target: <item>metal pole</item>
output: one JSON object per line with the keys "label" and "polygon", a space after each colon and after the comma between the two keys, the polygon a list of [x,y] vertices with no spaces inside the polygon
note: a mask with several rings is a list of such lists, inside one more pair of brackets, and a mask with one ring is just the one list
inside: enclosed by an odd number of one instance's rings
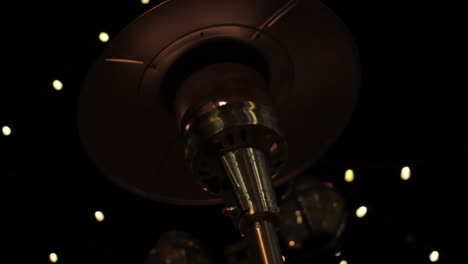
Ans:
{"label": "metal pole", "polygon": [[254,224],[254,228],[253,231],[258,247],[261,258],[263,264],[272,264],[283,263],[282,256],[276,232],[274,225],[271,222],[264,220],[260,221],[256,221]]}
{"label": "metal pole", "polygon": [[274,190],[272,185],[270,167],[269,161],[261,150],[253,148],[240,148],[224,154],[221,158],[225,171],[231,183],[238,201],[238,205],[249,231],[247,237],[257,244],[259,254],[263,264],[279,264],[283,263],[279,243],[273,222],[278,215],[279,211]]}

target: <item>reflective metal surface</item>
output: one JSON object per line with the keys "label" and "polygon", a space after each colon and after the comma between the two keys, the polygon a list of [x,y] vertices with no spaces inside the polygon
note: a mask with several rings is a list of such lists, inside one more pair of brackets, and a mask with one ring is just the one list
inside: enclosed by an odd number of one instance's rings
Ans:
{"label": "reflective metal surface", "polygon": [[254,230],[255,238],[257,243],[258,249],[261,255],[261,259],[263,264],[283,264],[282,256],[275,227],[270,221],[262,220],[264,221],[256,221],[254,225]]}
{"label": "reflective metal surface", "polygon": [[240,148],[222,155],[221,160],[231,184],[237,198],[239,207],[245,222],[248,238],[256,242],[259,257],[264,264],[278,264],[282,263],[281,253],[274,223],[279,212],[275,193],[272,184],[270,166],[265,154],[260,150],[252,148]]}
{"label": "reflective metal surface", "polygon": [[270,107],[250,101],[239,101],[237,96],[232,97],[228,96],[216,101],[193,106],[184,112],[182,127],[185,131],[186,148],[185,153],[189,166],[196,177],[199,177],[203,188],[213,193],[219,193],[226,197],[233,197],[231,213],[235,213],[234,222],[240,230],[252,243],[252,247],[256,248],[257,260],[265,264],[277,264],[282,263],[279,243],[274,225],[279,212],[272,180],[274,175],[270,169],[274,168],[276,173],[281,164],[276,165],[279,158],[283,164],[286,160],[286,146],[279,131],[278,125]]}
{"label": "reflective metal surface", "polygon": [[250,148],[241,148],[227,153],[220,158],[236,195],[241,211],[245,213],[247,217],[252,219],[259,218],[264,219],[274,217],[280,212],[277,204],[276,197],[271,181],[270,165],[264,154],[261,150]]}
{"label": "reflective metal surface", "polygon": [[[268,171],[261,171],[261,173],[267,173],[270,180],[278,175],[287,160],[287,145],[282,136],[275,117],[270,107],[250,101],[233,102],[230,98],[226,98],[222,105],[217,101],[209,102],[193,108],[186,113],[182,127],[186,128],[185,135],[185,155],[188,166],[203,188],[212,193],[220,194],[222,179],[226,173],[226,169],[231,169],[230,174],[235,175],[243,173],[243,171],[236,171],[237,167],[226,167],[234,164],[229,164],[229,160],[236,161],[243,154],[249,155],[253,158],[257,157],[260,167]],[[238,152],[239,149],[249,150],[253,152]]]}

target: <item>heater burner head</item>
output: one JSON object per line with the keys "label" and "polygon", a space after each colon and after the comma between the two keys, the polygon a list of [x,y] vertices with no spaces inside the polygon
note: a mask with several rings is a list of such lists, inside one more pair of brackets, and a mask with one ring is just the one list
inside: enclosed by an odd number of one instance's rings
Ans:
{"label": "heater burner head", "polygon": [[[101,172],[122,186],[152,200],[169,203],[198,205],[223,203],[221,196],[203,191],[185,164],[184,157],[184,139],[180,127],[182,114],[178,113],[175,106],[180,89],[193,73],[210,65],[228,63],[245,65],[258,72],[263,79],[246,85],[258,83],[265,86],[254,93],[243,93],[250,89],[241,90],[239,96],[252,100],[268,101],[275,113],[284,140],[288,147],[288,158],[281,171],[274,179],[274,185],[280,185],[310,166],[332,145],[349,121],[356,102],[360,78],[357,52],[347,28],[333,12],[318,1],[250,0],[223,1],[217,0],[199,0],[195,1],[167,1],[153,8],[131,23],[110,42],[101,56],[90,70],[80,97],[79,114],[80,137],[90,158]],[[200,86],[200,93],[207,92]]]}

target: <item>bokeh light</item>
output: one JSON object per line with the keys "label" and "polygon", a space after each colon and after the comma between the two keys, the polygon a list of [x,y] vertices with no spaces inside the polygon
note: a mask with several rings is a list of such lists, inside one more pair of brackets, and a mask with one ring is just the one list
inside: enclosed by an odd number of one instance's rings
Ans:
{"label": "bokeh light", "polygon": [[405,181],[410,179],[411,175],[411,171],[409,167],[406,166],[402,168],[401,171],[400,175],[402,180],[406,180]]}
{"label": "bokeh light", "polygon": [[58,91],[62,90],[63,88],[63,83],[59,80],[54,80],[52,83],[53,88]]}
{"label": "bokeh light", "polygon": [[99,35],[99,40],[102,42],[108,42],[110,38],[108,34],[109,33],[103,32],[102,31]]}
{"label": "bokeh light", "polygon": [[49,259],[51,263],[56,263],[58,260],[58,255],[55,253],[53,252],[49,254]]}
{"label": "bokeh light", "polygon": [[97,211],[94,213],[95,219],[99,222],[105,221],[104,220],[104,215],[101,211]]}
{"label": "bokeh light", "polygon": [[5,136],[7,136],[11,135],[11,128],[8,126],[3,126],[2,129],[2,134]]}
{"label": "bokeh light", "polygon": [[353,182],[354,180],[354,171],[351,169],[347,169],[349,170],[346,170],[344,178],[346,182]]}
{"label": "bokeh light", "polygon": [[367,213],[367,207],[365,206],[360,206],[356,211],[356,216],[359,218],[363,218]]}
{"label": "bokeh light", "polygon": [[429,260],[432,262],[437,262],[439,259],[439,252],[437,251],[432,251],[429,256]]}

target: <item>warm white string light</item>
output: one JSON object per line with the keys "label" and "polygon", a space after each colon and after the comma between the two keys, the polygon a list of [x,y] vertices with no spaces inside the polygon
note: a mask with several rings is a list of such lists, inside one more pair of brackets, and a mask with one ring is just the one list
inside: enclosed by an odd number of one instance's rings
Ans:
{"label": "warm white string light", "polygon": [[2,133],[4,136],[8,136],[11,135],[11,131],[12,132],[10,127],[8,126],[3,126],[2,129]]}
{"label": "warm white string light", "polygon": [[363,218],[367,213],[367,207],[365,206],[360,206],[356,211],[356,216],[359,218]]}
{"label": "warm white string light", "polygon": [[105,221],[104,220],[104,216],[103,212],[99,211],[97,211],[94,213],[95,219],[99,222]]}
{"label": "warm white string light", "polygon": [[141,3],[143,4],[147,4],[151,1],[149,0],[141,0]]}
{"label": "warm white string light", "polygon": [[49,259],[51,263],[56,263],[58,260],[58,255],[55,253],[53,252],[49,254]]}
{"label": "warm white string light", "polygon": [[108,42],[110,38],[108,34],[109,33],[103,32],[102,31],[99,35],[99,40],[102,42]]}
{"label": "warm white string light", "polygon": [[410,179],[411,175],[411,171],[409,167],[407,166],[406,166],[401,169],[401,171],[400,176],[402,180],[406,180],[405,181]]}
{"label": "warm white string light", "polygon": [[52,83],[53,88],[58,91],[62,90],[63,88],[63,83],[59,80],[54,80]]}
{"label": "warm white string light", "polygon": [[347,169],[349,170],[346,170],[344,177],[345,181],[348,182],[353,182],[354,180],[354,171],[351,169]]}
{"label": "warm white string light", "polygon": [[437,251],[432,251],[429,256],[429,260],[432,262],[437,262],[439,259],[439,252]]}

